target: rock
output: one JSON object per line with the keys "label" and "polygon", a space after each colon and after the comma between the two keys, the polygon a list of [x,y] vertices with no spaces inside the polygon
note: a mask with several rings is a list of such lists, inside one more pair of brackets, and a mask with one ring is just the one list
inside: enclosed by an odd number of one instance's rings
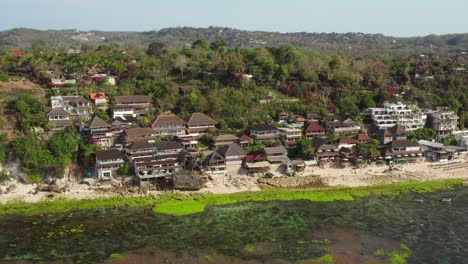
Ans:
{"label": "rock", "polygon": [[10,192],[16,189],[18,187],[14,184],[12,184],[8,186],[7,191],[8,192]]}
{"label": "rock", "polygon": [[49,198],[53,198],[54,196],[54,194],[50,193],[51,194],[47,194],[46,197]]}
{"label": "rock", "polygon": [[52,186],[50,185],[43,184],[39,184],[36,188],[36,190],[44,192],[48,192],[52,191]]}
{"label": "rock", "polygon": [[86,179],[82,179],[80,182],[80,184],[85,184],[89,186],[95,185],[96,184],[96,180],[92,178],[84,178]]}

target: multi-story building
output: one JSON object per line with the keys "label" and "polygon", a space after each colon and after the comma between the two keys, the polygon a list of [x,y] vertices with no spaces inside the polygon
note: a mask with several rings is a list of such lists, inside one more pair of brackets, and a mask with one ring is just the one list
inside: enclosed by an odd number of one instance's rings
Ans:
{"label": "multi-story building", "polygon": [[338,146],[335,145],[325,138],[317,137],[316,137],[312,139],[312,144],[314,148],[314,151],[313,156],[315,160],[323,162],[326,162],[330,160],[334,160],[340,155]]}
{"label": "multi-story building", "polygon": [[435,112],[430,113],[429,116],[431,123],[432,127],[436,132],[436,139],[439,140],[446,137],[451,136],[456,129],[458,124],[458,116],[452,111],[447,108],[437,108]]}
{"label": "multi-story building", "polygon": [[267,124],[263,124],[265,125],[255,125],[250,128],[250,137],[255,140],[275,141],[279,139],[279,130],[275,127],[271,125]]}
{"label": "multi-story building", "polygon": [[189,119],[187,121],[188,134],[202,134],[207,133],[210,129],[214,129],[218,122],[214,120],[210,117],[204,114],[200,113],[193,113]]}
{"label": "multi-story building", "polygon": [[221,146],[230,145],[235,143],[239,141],[239,137],[236,136],[231,134],[224,134],[220,135],[213,137],[213,145],[217,147]]}
{"label": "multi-story building", "polygon": [[[133,109],[133,116],[142,115],[146,114],[151,106],[151,99],[149,96],[145,95],[133,95],[131,96],[117,96],[115,99],[115,106],[114,111],[116,110],[120,110],[124,109],[128,114],[129,110],[129,109]],[[121,113],[117,112],[114,112],[114,116],[115,114],[119,115]]]}
{"label": "multi-story building", "polygon": [[90,144],[98,144],[105,148],[109,148],[113,146],[114,140],[114,133],[111,125],[96,115],[86,124],[85,133],[88,139]]}
{"label": "multi-story building", "polygon": [[306,138],[311,139],[314,137],[324,137],[326,134],[326,129],[320,125],[318,121],[312,121],[308,123],[308,124],[305,131]]}
{"label": "multi-story building", "polygon": [[296,146],[302,138],[302,130],[297,128],[279,128],[280,134],[280,139],[284,145],[288,148],[291,148]]}
{"label": "multi-story building", "polygon": [[400,162],[413,161],[419,160],[422,155],[422,152],[418,143],[413,142],[409,140],[403,139],[405,140],[394,140],[387,144],[387,148],[385,154],[387,160],[391,159],[396,162]]}
{"label": "multi-story building", "polygon": [[330,134],[354,134],[359,132],[361,128],[360,126],[351,116],[347,115],[330,115],[326,117],[326,128]]}
{"label": "multi-story building", "polygon": [[411,131],[419,129],[424,127],[427,119],[427,115],[419,110],[413,109],[411,107],[400,102],[395,104],[391,103],[385,103],[383,108],[368,108],[366,111],[371,117],[375,126],[379,129],[383,129],[392,127],[397,124],[405,126],[406,131]]}
{"label": "multi-story building", "polygon": [[123,142],[127,145],[131,143],[141,141],[145,141],[154,142],[155,138],[157,134],[156,133],[153,129],[149,128],[128,128],[123,131],[122,138]]}
{"label": "multi-story building", "polygon": [[109,180],[113,178],[119,168],[123,166],[124,162],[124,158],[123,154],[119,151],[115,149],[99,151],[95,153],[96,158],[95,163],[95,172],[97,180]]}
{"label": "multi-story building", "polygon": [[186,134],[187,129],[186,127],[187,123],[183,120],[177,116],[173,114],[162,114],[157,116],[155,120],[151,123],[151,127],[153,128],[157,135],[182,135]]}

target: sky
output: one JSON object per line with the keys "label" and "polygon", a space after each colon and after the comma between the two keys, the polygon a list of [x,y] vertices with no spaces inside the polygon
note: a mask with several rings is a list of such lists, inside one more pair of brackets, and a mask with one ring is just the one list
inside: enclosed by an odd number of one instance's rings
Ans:
{"label": "sky", "polygon": [[232,1],[220,0],[0,0],[0,31],[21,27],[40,29],[66,29],[120,31],[146,31],[179,26],[202,27],[216,26],[236,28],[246,30],[255,30],[281,32],[337,32],[341,33],[350,32],[379,33],[396,37],[421,36],[431,34],[468,33],[468,0],[236,0]]}

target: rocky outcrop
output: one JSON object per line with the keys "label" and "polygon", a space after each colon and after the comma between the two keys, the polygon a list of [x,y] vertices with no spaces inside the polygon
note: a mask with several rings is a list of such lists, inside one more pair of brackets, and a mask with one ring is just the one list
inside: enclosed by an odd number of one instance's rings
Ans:
{"label": "rocky outcrop", "polygon": [[259,178],[258,180],[258,184],[266,185],[274,187],[287,188],[298,188],[315,187],[324,186],[324,184],[320,178],[314,177],[277,177],[275,178]]}

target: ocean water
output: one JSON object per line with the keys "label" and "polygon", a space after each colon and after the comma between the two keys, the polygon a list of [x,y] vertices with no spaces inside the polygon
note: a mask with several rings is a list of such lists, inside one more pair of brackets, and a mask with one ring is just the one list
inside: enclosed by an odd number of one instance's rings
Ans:
{"label": "ocean water", "polygon": [[[407,254],[407,263],[468,263],[468,188],[459,188],[453,191],[422,194],[407,194],[399,196],[381,196],[360,198],[355,201],[317,202],[304,201],[245,203],[209,208],[203,213],[181,217],[163,215],[152,212],[150,207],[89,210],[29,217],[12,215],[0,217],[0,258],[1,262],[34,263],[192,263],[391,263],[395,253],[402,255]],[[453,200],[449,203],[440,200],[447,197]]]}

